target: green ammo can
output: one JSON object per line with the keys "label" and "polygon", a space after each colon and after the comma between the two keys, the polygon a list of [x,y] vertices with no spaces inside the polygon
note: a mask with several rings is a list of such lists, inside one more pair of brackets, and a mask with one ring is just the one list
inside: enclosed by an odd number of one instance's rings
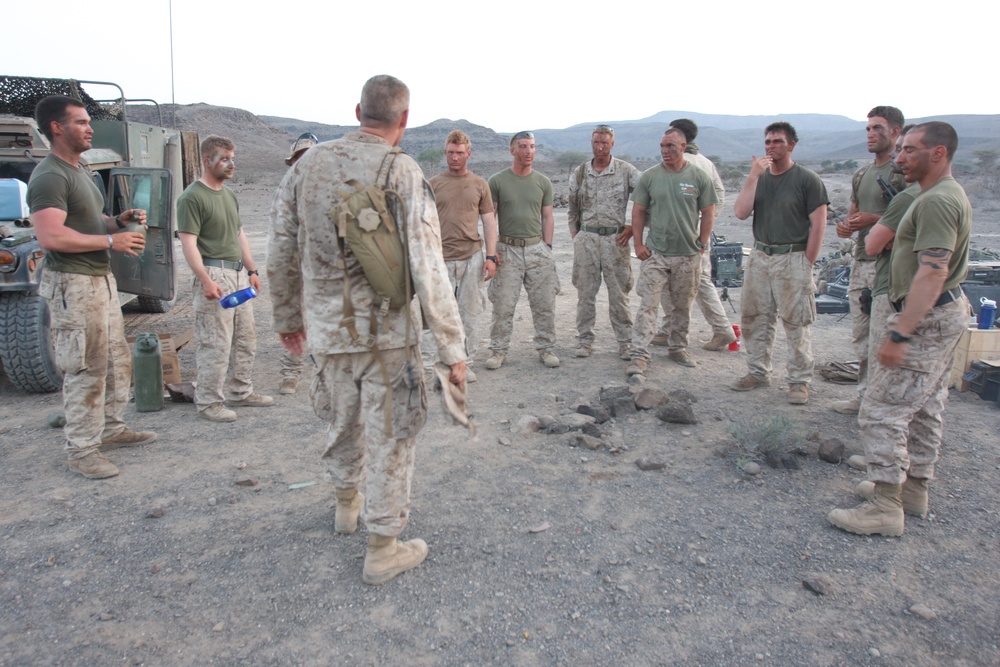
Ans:
{"label": "green ammo can", "polygon": [[138,335],[135,341],[133,363],[135,395],[135,404],[137,412],[150,412],[162,410],[164,405],[163,394],[162,354],[158,335],[150,333],[144,333]]}

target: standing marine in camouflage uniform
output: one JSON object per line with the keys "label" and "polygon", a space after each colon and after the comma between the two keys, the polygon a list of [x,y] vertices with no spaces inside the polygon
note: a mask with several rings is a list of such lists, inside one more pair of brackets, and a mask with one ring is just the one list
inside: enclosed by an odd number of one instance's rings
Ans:
{"label": "standing marine in camouflage uniform", "polygon": [[64,436],[69,468],[92,480],[116,476],[120,471],[99,451],[154,442],[154,432],[137,432],[125,427],[124,412],[129,399],[132,370],[131,355],[125,336],[115,277],[110,270],[110,252],[120,252],[135,257],[144,250],[145,235],[123,230],[127,222],[145,223],[146,211],[131,208],[114,217],[103,215],[104,199],[89,170],[80,165],[80,155],[91,148],[92,132],[89,115],[81,101],[62,96],[48,96],[39,101],[34,114],[39,128],[50,143],[51,151],[31,173],[27,194],[31,220],[37,239],[47,255],[38,292],[48,303],[56,362],[63,373]]}
{"label": "standing marine in camouflage uniform", "polygon": [[908,183],[920,183],[921,191],[903,217],[895,236],[890,268],[890,297],[894,313],[890,316],[887,340],[883,342],[858,416],[868,467],[868,479],[874,483],[871,499],[855,509],[834,509],[827,518],[836,526],[851,533],[898,536],[904,533],[904,513],[924,517],[928,510],[928,487],[939,458],[948,381],[956,348],[972,311],[959,283],[966,277],[972,213],[965,191],[951,176],[951,165],[959,140],[951,125],[937,121],[917,125],[906,134],[898,162]]}
{"label": "standing marine in camouflage uniform", "polygon": [[[423,540],[396,541],[408,521],[416,436],[426,420],[426,394],[417,340],[421,310],[435,337],[440,358],[451,367],[450,382],[463,386],[466,368],[463,329],[441,253],[440,229],[433,193],[416,162],[403,152],[390,157],[390,150],[401,142],[408,118],[409,90],[400,80],[382,74],[366,82],[356,111],[361,130],[315,146],[296,164],[280,190],[273,210],[267,269],[273,295],[274,326],[287,350],[301,355],[306,341],[319,366],[310,392],[315,413],[329,423],[324,454],[336,493],[335,530],[339,533],[355,533],[361,512],[370,535],[362,580],[377,585],[419,565],[428,554]],[[353,189],[347,181],[373,185],[385,160],[391,160],[382,186],[399,194],[388,199],[409,259],[413,287],[418,300],[397,309],[372,310],[375,293],[354,253],[340,251],[337,227],[328,215]],[[371,317],[377,317],[374,345],[353,336],[344,324],[345,278],[349,277],[356,331],[371,332]]]}
{"label": "standing marine in camouflage uniform", "polygon": [[[287,395],[295,393],[305,365],[303,354],[294,354],[283,348],[281,355],[281,362],[279,393]],[[308,149],[317,144],[318,140],[313,133],[304,133],[292,144],[289,157],[285,159],[285,164],[290,167],[296,163]],[[290,171],[287,171],[282,181],[289,177]]]}
{"label": "standing marine in camouflage uniform", "polygon": [[[497,228],[492,199],[487,181],[468,170],[467,164],[471,154],[471,139],[461,130],[453,130],[446,139],[445,154],[448,170],[429,180],[434,192],[441,226],[442,248],[449,278],[461,313],[465,334],[467,361],[466,382],[474,382],[476,377],[471,367],[480,341],[479,317],[485,309],[484,283],[492,279],[497,269]],[[479,232],[479,220],[482,219],[482,237]]]}
{"label": "standing marine in camouflage uniform", "polygon": [[[682,131],[672,128],[664,133],[660,143],[662,163],[643,172],[633,195],[632,225],[636,254],[642,262],[637,289],[641,302],[633,331],[632,360],[627,369],[628,376],[643,376],[650,358],[648,346],[653,336],[662,295],[666,291],[670,297],[668,345],[668,358],[684,366],[693,367],[697,365],[687,352],[688,332],[692,305],[696,294],[701,268],[702,255],[707,250],[713,226],[717,197],[709,176],[702,170],[686,161],[684,155],[686,140]],[[648,221],[649,231],[647,243],[643,244],[643,231]]]}
{"label": "standing marine in camouflage uniform", "polygon": [[771,357],[775,340],[776,320],[780,317],[785,330],[788,349],[787,373],[789,386],[786,399],[792,404],[807,404],[809,399],[808,385],[811,381],[814,367],[810,328],[816,316],[812,269],[821,248],[829,201],[824,183],[815,173],[793,162],[792,153],[798,140],[796,130],[787,122],[776,122],[765,128],[765,157],[754,156],[750,174],[733,206],[736,217],[742,221],[753,215],[754,248],[749,259],[742,290],[742,333],[745,340],[749,373],[729,386],[736,391],[747,391],[770,385]]}
{"label": "standing marine in camouflage uniform", "polygon": [[[703,345],[703,349],[710,351],[718,351],[723,350],[736,339],[733,328],[724,308],[718,291],[711,278],[711,252],[704,252],[702,256],[702,272],[699,278],[698,289],[695,300],[713,333],[713,338]],[[685,160],[706,172],[710,177],[718,199],[716,211],[721,208],[725,200],[725,188],[715,164],[701,153],[694,141],[697,137],[698,127],[691,119],[681,119],[672,120],[669,126],[680,130],[684,133],[687,144],[685,151]],[[653,345],[667,346],[669,342],[669,320],[664,316],[659,330],[652,340]],[[664,294],[662,305],[665,313],[669,310],[668,295]]]}
{"label": "standing marine in camouflage uniform", "polygon": [[[235,195],[224,183],[233,177],[235,145],[230,139],[209,135],[201,144],[203,175],[183,192],[177,202],[178,232],[185,258],[193,273],[192,289],[194,306],[197,377],[195,403],[200,417],[215,422],[231,422],[236,420],[237,414],[226,407],[265,407],[273,404],[273,398],[253,391],[252,372],[256,349],[256,337],[252,301],[230,309],[222,308],[218,300],[233,292],[252,286],[260,293],[261,282],[240,217]],[[231,351],[233,366],[229,373]],[[228,398],[222,393],[228,386]]]}
{"label": "standing marine in camouflage uniform", "polygon": [[554,231],[552,182],[544,175],[533,170],[535,143],[533,132],[523,131],[512,136],[510,151],[514,159],[511,168],[495,174],[488,180],[498,221],[498,269],[488,288],[488,294],[493,306],[490,349],[492,354],[485,364],[486,369],[497,370],[505,362],[509,348],[515,310],[523,285],[528,297],[535,329],[534,342],[541,361],[549,368],[559,367],[560,361],[553,351],[555,343],[555,297],[558,290],[558,279],[551,247]]}
{"label": "standing marine in camouflage uniform", "polygon": [[875,154],[874,160],[857,171],[852,180],[851,203],[847,218],[837,224],[837,235],[841,238],[850,238],[856,231],[857,239],[851,269],[849,295],[852,326],[852,342],[859,361],[857,393],[852,399],[837,401],[831,406],[834,411],[844,414],[857,414],[867,386],[869,347],[869,332],[872,309],[872,297],[876,268],[876,254],[867,252],[866,239],[870,231],[886,210],[890,199],[879,184],[879,179],[900,191],[906,186],[893,161],[893,152],[902,127],[905,122],[901,110],[890,106],[877,106],[868,113],[867,140],[868,151]]}
{"label": "standing marine in camouflage uniform", "polygon": [[578,292],[576,357],[589,357],[593,346],[596,315],[595,301],[603,277],[608,293],[609,317],[617,340],[621,359],[631,359],[629,350],[632,334],[632,316],[628,298],[633,282],[629,241],[632,236],[632,228],[625,218],[629,195],[634,190],[640,175],[634,166],[610,155],[614,144],[614,131],[609,125],[599,125],[594,128],[591,141],[594,158],[581,164],[570,178],[568,223],[571,236],[574,240],[574,253],[572,281]]}

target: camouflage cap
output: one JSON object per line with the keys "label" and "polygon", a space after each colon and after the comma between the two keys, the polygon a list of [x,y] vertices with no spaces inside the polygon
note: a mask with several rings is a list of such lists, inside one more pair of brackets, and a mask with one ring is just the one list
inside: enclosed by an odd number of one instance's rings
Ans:
{"label": "camouflage cap", "polygon": [[285,164],[290,166],[307,150],[318,143],[317,137],[311,133],[303,133],[294,143],[291,148],[289,157],[285,159]]}

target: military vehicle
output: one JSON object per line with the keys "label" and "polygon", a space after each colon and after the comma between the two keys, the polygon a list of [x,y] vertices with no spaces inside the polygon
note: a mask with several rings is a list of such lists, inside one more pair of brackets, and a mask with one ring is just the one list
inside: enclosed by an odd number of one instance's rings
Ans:
{"label": "military vehicle", "polygon": [[[30,173],[49,152],[49,145],[32,118],[37,101],[49,94],[67,95],[83,101],[92,120],[93,147],[81,156],[105,198],[105,213],[112,216],[131,208],[146,209],[148,228],[144,253],[134,258],[118,253],[112,255],[112,268],[118,284],[120,303],[136,300],[139,310],[163,313],[171,308],[176,297],[174,258],[174,219],[176,200],[185,185],[183,173],[191,180],[198,177],[197,135],[164,128],[159,104],[151,100],[127,100],[120,86],[107,82],[0,76],[0,362],[12,383],[26,392],[49,392],[62,388],[62,375],[54,360],[48,305],[37,292],[46,254],[33,234],[25,198]],[[85,91],[83,85],[115,94],[111,100],[97,100]],[[158,125],[128,118],[140,114]]]}

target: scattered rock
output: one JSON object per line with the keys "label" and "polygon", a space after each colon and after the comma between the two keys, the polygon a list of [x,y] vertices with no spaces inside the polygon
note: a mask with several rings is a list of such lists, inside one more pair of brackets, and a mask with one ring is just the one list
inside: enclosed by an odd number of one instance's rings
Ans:
{"label": "scattered rock", "polygon": [[859,470],[867,470],[867,463],[865,457],[861,455],[851,455],[847,460],[848,465],[852,468]]}
{"label": "scattered rock", "polygon": [[611,414],[616,418],[621,418],[625,416],[636,414],[637,412],[633,398],[630,395],[626,397],[617,398],[612,401],[610,408]]}
{"label": "scattered rock", "polygon": [[582,428],[584,424],[596,422],[593,416],[577,413],[569,413],[560,415],[559,422],[566,425],[571,430],[578,430]]}
{"label": "scattered rock", "polygon": [[804,587],[817,595],[827,595],[832,591],[833,583],[831,579],[824,575],[820,574],[803,579],[802,583]]}
{"label": "scattered rock", "polygon": [[602,428],[595,423],[586,423],[581,429],[582,433],[597,438],[603,438],[607,435]]}
{"label": "scattered rock", "polygon": [[642,410],[650,409],[664,405],[669,401],[667,394],[661,389],[654,387],[647,387],[640,390],[636,395],[634,401],[636,408]]}
{"label": "scattered rock", "polygon": [[235,484],[236,486],[251,487],[258,485],[258,480],[252,477],[243,477],[236,479]]}
{"label": "scattered rock", "polygon": [[540,423],[537,417],[530,415],[521,415],[510,429],[510,431],[516,434],[523,434],[537,432],[540,427]]}
{"label": "scattered rock", "polygon": [[657,417],[661,420],[669,423],[690,424],[696,424],[697,420],[690,405],[677,403],[679,404],[668,404],[661,407],[657,413]]}
{"label": "scattered rock", "polygon": [[761,471],[761,468],[759,464],[753,461],[748,461],[740,466],[741,470],[746,474],[752,476],[758,475]]}
{"label": "scattered rock", "polygon": [[217,503],[217,499],[214,497],[210,497],[208,500],[208,505],[211,506],[215,506]]}
{"label": "scattered rock", "polygon": [[925,605],[918,603],[909,608],[910,613],[928,622],[937,619],[938,616],[936,612]]}
{"label": "scattered rock", "polygon": [[212,631],[217,633],[222,632],[225,628],[225,624],[222,622],[220,622],[213,626]]}
{"label": "scattered rock", "polygon": [[543,523],[535,527],[529,529],[528,533],[539,533],[548,530],[551,526],[549,522],[543,522]]}
{"label": "scattered rock", "polygon": [[150,573],[154,575],[158,574],[161,570],[160,566],[157,564],[153,564],[150,568]]}
{"label": "scattered rock", "polygon": [[707,559],[700,555],[696,557],[695,561],[698,566],[703,566],[703,567],[708,565],[708,563]]}
{"label": "scattered rock", "polygon": [[572,436],[571,443],[573,445],[583,447],[590,450],[596,450],[602,447],[604,444],[601,439],[581,433],[577,433]]}
{"label": "scattered rock", "polygon": [[510,439],[506,437],[499,437],[497,442],[502,446],[510,446],[512,443]]}
{"label": "scattered rock", "polygon": [[561,423],[555,423],[543,429],[543,433],[551,435],[557,435],[566,433],[571,430],[569,426],[565,424]]}
{"label": "scattered rock", "polygon": [[610,406],[610,403],[619,398],[631,398],[631,388],[625,385],[611,385],[600,388],[599,398],[600,402],[606,406]]}
{"label": "scattered rock", "polygon": [[110,621],[114,619],[113,615],[112,615],[108,613],[100,613],[97,617],[99,621]]}
{"label": "scattered rock", "polygon": [[801,464],[798,453],[795,451],[768,450],[764,455],[766,463],[772,468],[779,469],[797,470],[801,468]]}
{"label": "scattered rock", "polygon": [[162,507],[157,506],[148,511],[145,516],[148,518],[160,518],[164,515],[164,511]]}
{"label": "scattered rock", "polygon": [[48,414],[47,421],[50,428],[60,428],[66,425],[65,415],[63,411],[56,411]]}
{"label": "scattered rock", "polygon": [[697,402],[699,400],[694,395],[687,391],[682,389],[678,389],[670,392],[668,396],[671,401],[682,403],[689,405]]}
{"label": "scattered rock", "polygon": [[845,448],[845,444],[840,440],[836,438],[830,438],[822,441],[819,446],[817,453],[819,458],[824,461],[835,464],[839,464],[843,458]]}
{"label": "scattered rock", "polygon": [[557,419],[549,415],[543,415],[538,418],[539,422],[540,428],[546,429],[552,426],[557,423]]}
{"label": "scattered rock", "polygon": [[593,418],[594,422],[599,423],[603,423],[607,421],[611,418],[611,412],[605,405],[601,404],[594,406],[587,404],[583,404],[577,407],[577,413],[589,416]]}
{"label": "scattered rock", "polygon": [[666,463],[661,461],[641,457],[635,461],[636,466],[641,470],[646,471],[659,470],[666,467]]}
{"label": "scattered rock", "polygon": [[875,658],[879,658],[882,656],[881,655],[880,651],[876,648],[872,647],[873,648],[869,648],[868,652],[871,657]]}
{"label": "scattered rock", "polygon": [[640,386],[645,383],[646,379],[644,374],[636,374],[628,376],[628,384],[635,386]]}

